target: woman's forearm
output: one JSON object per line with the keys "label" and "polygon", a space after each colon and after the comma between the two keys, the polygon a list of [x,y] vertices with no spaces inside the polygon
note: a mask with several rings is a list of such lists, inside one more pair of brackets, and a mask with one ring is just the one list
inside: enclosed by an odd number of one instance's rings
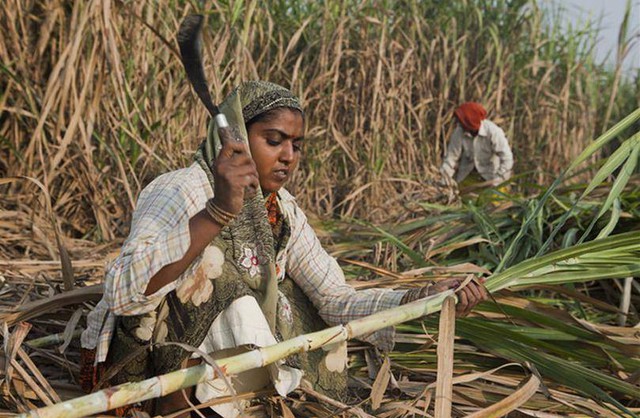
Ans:
{"label": "woman's forearm", "polygon": [[162,267],[149,281],[144,293],[147,296],[154,293],[166,285],[176,280],[204,250],[207,246],[219,233],[222,227],[217,223],[207,214],[206,210],[202,210],[192,217],[189,221],[190,244],[185,254],[180,260]]}

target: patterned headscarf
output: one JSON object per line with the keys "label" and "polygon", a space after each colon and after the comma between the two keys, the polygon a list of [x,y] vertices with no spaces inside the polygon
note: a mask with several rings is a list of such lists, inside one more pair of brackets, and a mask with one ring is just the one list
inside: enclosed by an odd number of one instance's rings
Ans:
{"label": "patterned headscarf", "polygon": [[473,133],[477,133],[480,128],[482,120],[486,119],[487,113],[486,109],[481,104],[474,102],[466,102],[459,106],[454,112],[455,115],[464,130]]}
{"label": "patterned headscarf", "polygon": [[271,110],[284,107],[294,109],[303,113],[299,100],[292,92],[285,88],[274,83],[263,81],[250,81],[243,83],[232,92],[229,96],[230,97],[234,94],[239,94],[243,117],[245,123],[262,114]]}
{"label": "patterned headscarf", "polygon": [[[277,84],[264,81],[248,81],[241,84],[228,94],[219,107],[221,112],[225,114],[231,126],[235,127],[246,142],[249,142],[246,130],[246,123],[254,118],[271,110],[279,108],[288,108],[298,110],[304,115],[299,99],[289,90]],[[215,121],[211,119],[207,137],[200,146],[200,149],[196,155],[196,159],[201,158],[210,163],[214,160],[221,145],[217,133]]]}

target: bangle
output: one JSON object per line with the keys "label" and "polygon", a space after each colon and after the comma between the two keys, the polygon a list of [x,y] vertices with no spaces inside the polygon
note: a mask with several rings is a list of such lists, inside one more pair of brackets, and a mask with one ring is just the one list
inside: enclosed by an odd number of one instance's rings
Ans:
{"label": "bangle", "polygon": [[401,304],[404,304],[412,302],[416,300],[422,299],[431,295],[429,290],[433,283],[429,283],[428,285],[417,288],[409,289],[405,294],[401,300]]}
{"label": "bangle", "polygon": [[237,215],[230,212],[226,211],[221,208],[216,204],[215,203],[213,199],[211,199],[207,202],[210,202],[213,207],[215,207],[215,210],[222,215],[233,220]]}
{"label": "bangle", "polygon": [[226,226],[235,219],[235,215],[223,210],[211,199],[207,201],[205,208],[208,214],[214,221],[222,226]]}
{"label": "bangle", "polygon": [[215,203],[213,199],[209,199],[205,205],[205,209],[207,213],[212,219],[213,221],[217,223],[223,227],[226,226],[233,221],[237,216],[222,209]]}
{"label": "bangle", "polygon": [[430,289],[433,285],[433,283],[431,282],[421,288],[421,291],[420,298],[425,298],[432,295]]}

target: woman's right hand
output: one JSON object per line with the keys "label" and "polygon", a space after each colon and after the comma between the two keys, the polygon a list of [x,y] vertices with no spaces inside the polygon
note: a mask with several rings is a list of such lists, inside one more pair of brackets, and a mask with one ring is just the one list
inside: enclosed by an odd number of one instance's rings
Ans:
{"label": "woman's right hand", "polygon": [[247,188],[258,189],[259,185],[259,179],[255,164],[249,152],[248,146],[244,143],[239,141],[225,141],[212,168],[215,188],[214,195],[214,203],[221,209],[232,214],[236,215],[242,210],[246,190]]}

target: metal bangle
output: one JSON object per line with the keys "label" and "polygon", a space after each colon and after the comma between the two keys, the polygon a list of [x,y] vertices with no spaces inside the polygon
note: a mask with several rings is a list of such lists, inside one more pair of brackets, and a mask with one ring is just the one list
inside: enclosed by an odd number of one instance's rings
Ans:
{"label": "metal bangle", "polygon": [[209,199],[205,205],[205,209],[208,215],[217,223],[222,226],[226,226],[230,223],[235,219],[235,215],[229,213],[223,210],[216,205],[213,199]]}

